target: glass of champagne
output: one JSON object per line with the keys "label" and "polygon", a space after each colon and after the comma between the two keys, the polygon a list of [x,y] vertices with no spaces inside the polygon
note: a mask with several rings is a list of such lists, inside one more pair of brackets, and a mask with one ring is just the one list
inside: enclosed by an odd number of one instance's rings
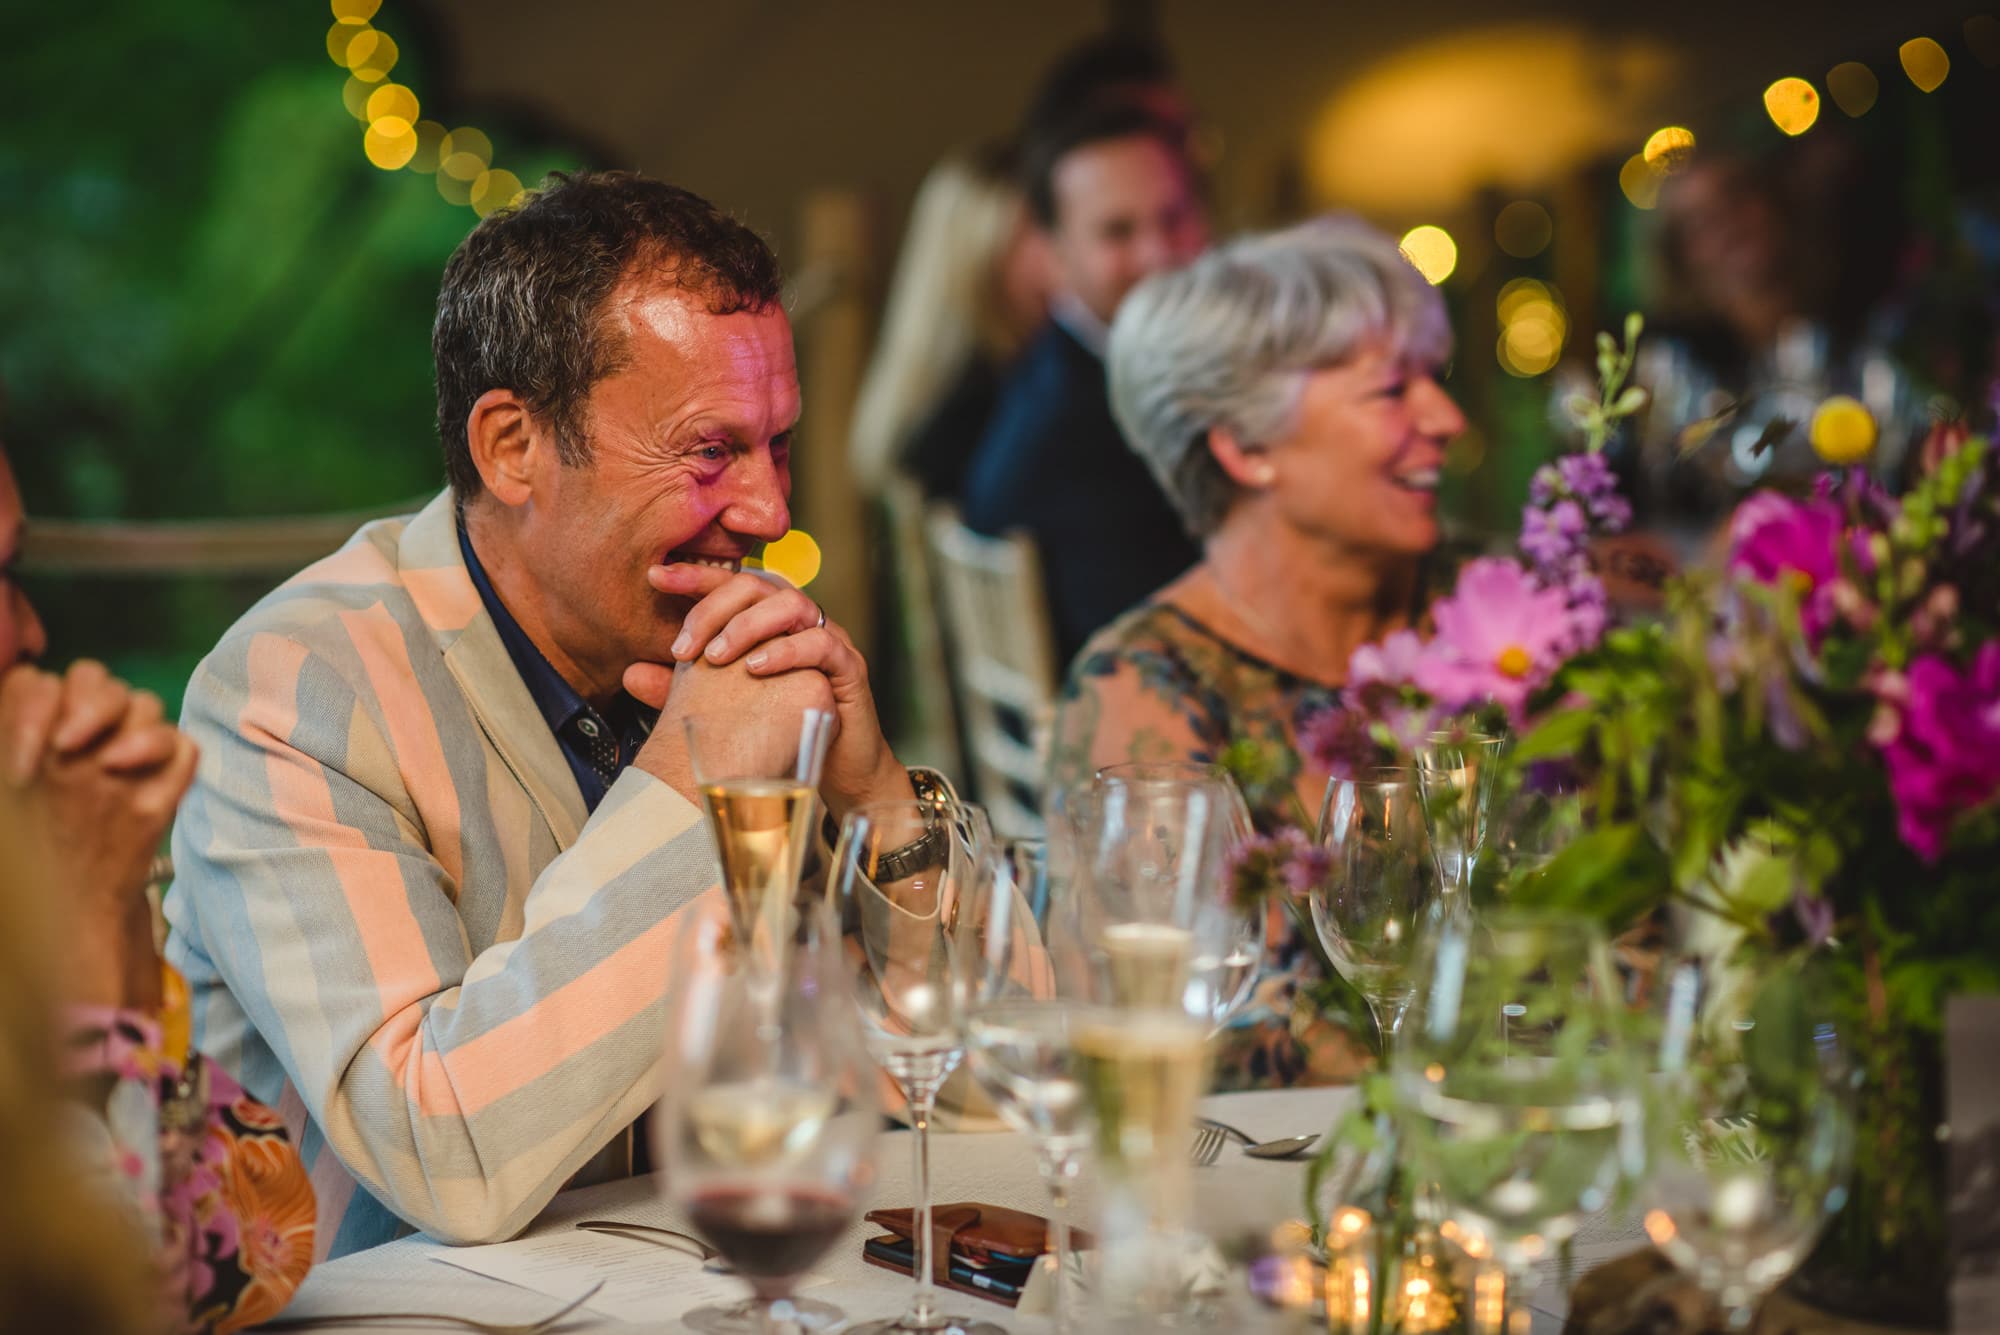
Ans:
{"label": "glass of champagne", "polygon": [[1055,1274],[1055,1321],[1059,1330],[1069,1330],[1069,1287],[1073,1271],[1068,1220],[1071,1193],[1090,1134],[1074,1041],[1081,1007],[1060,994],[1035,911],[1045,889],[1044,851],[1037,842],[1007,841],[978,857],[972,899],[958,913],[957,932],[973,971],[967,1026],[967,1063],[976,1082],[1008,1125],[1034,1139],[1040,1171],[1050,1196]]}
{"label": "glass of champagne", "polygon": [[1854,1140],[1853,1071],[1829,1015],[1823,977],[1811,963],[1787,963],[1759,975],[1744,964],[1692,954],[1669,958],[1662,966],[1646,1015],[1655,1078],[1648,1092],[1658,1108],[1643,1224],[1654,1243],[1716,1299],[1731,1331],[1749,1330],[1758,1303],[1806,1257],[1827,1221],[1844,1203]]}
{"label": "glass of champagne", "polygon": [[775,971],[782,948],[792,935],[793,907],[805,854],[811,842],[820,774],[835,727],[834,714],[810,709],[747,727],[741,718],[691,717],[683,721],[690,762],[716,844],[733,928],[754,959]]}
{"label": "glass of champagne", "polygon": [[1496,775],[1505,746],[1505,739],[1488,734],[1458,730],[1433,731],[1416,751],[1416,770],[1431,827],[1433,849],[1447,892],[1469,894],[1477,864],[1485,848],[1489,809]]}
{"label": "glass of champagne", "polygon": [[929,1130],[938,1092],[964,1056],[969,1004],[975,971],[957,931],[961,910],[974,902],[975,859],[983,847],[976,813],[935,803],[908,801],[864,805],[849,812],[843,823],[828,887],[829,906],[842,934],[845,986],[861,1019],[866,1049],[897,1084],[906,1101],[912,1128],[915,1254],[913,1297],[903,1317],[854,1327],[854,1335],[1005,1335],[1000,1325],[942,1312],[935,1301]]}
{"label": "glass of champagne", "polygon": [[811,920],[780,959],[755,965],[719,903],[712,900],[694,910],[676,945],[668,1007],[665,1095],[652,1122],[665,1195],[753,1289],[753,1298],[735,1307],[700,1307],[683,1317],[689,1328],[715,1335],[775,1335],[780,1331],[831,1329],[844,1317],[833,1305],[791,1296],[795,1284],[858,1216],[875,1182],[881,1107],[853,1008],[825,1004],[843,986],[842,963],[830,933]]}
{"label": "glass of champagne", "polygon": [[1369,1004],[1385,1057],[1393,1046],[1418,981],[1414,965],[1420,941],[1444,915],[1447,900],[1442,871],[1433,853],[1417,771],[1405,768],[1381,768],[1329,782],[1320,816],[1320,839],[1331,855],[1329,873],[1308,895],[1313,923],[1330,960]]}
{"label": "glass of champagne", "polygon": [[1616,979],[1602,932],[1585,919],[1501,909],[1477,919],[1453,914],[1429,937],[1419,969],[1420,985],[1391,1060],[1394,1115],[1421,1179],[1432,1184],[1445,1215],[1498,1261],[1506,1277],[1507,1330],[1525,1329],[1525,1304],[1535,1263],[1554,1256],[1584,1220],[1607,1205],[1621,1178],[1636,1180],[1643,1165],[1642,1079],[1628,1058],[1616,1004]]}

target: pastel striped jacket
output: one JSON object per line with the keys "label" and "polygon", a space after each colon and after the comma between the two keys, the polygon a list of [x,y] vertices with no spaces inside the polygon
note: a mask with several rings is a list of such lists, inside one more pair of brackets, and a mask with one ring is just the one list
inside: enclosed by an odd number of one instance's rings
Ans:
{"label": "pastel striped jacket", "polygon": [[197,1042],[286,1119],[318,1190],[320,1253],[342,1255],[417,1228],[454,1243],[497,1240],[515,1234],[572,1177],[630,1172],[628,1126],[657,1095],[666,976],[678,914],[714,881],[714,846],[696,807],[649,774],[629,768],[590,815],[560,750],[514,667],[462,564],[449,491],[411,517],[367,524],[338,552],[287,581],[244,616],[193,674],[181,723],[203,748],[199,774],[174,831],[168,955],[194,986]]}

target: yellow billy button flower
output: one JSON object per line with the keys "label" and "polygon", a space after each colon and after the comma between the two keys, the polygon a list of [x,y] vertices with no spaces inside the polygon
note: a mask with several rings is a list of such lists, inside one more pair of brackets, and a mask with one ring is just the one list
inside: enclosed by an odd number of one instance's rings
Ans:
{"label": "yellow billy button flower", "polygon": [[1532,666],[1532,659],[1526,650],[1518,645],[1511,645],[1500,651],[1495,660],[1495,669],[1503,675],[1517,680],[1526,677]]}
{"label": "yellow billy button flower", "polygon": [[1810,422],[1809,437],[1812,446],[1821,459],[1830,465],[1843,466],[1859,463],[1872,453],[1878,438],[1878,426],[1872,414],[1865,405],[1850,396],[1836,395],[1824,400]]}

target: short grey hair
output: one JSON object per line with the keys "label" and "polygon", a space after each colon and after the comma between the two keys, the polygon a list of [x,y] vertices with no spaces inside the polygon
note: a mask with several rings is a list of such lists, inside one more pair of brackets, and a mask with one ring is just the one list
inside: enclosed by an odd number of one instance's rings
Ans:
{"label": "short grey hair", "polygon": [[1453,343],[1442,297],[1413,267],[1390,236],[1353,217],[1331,216],[1281,230],[1239,238],[1206,254],[1184,269],[1148,278],[1125,299],[1112,326],[1107,361],[1112,407],[1123,432],[1197,539],[1218,528],[1238,492],[1208,447],[1209,433],[1221,427],[1252,447],[1280,438],[1292,428],[1307,374],[1348,360],[1370,338],[1385,337],[1403,356],[1443,363]]}

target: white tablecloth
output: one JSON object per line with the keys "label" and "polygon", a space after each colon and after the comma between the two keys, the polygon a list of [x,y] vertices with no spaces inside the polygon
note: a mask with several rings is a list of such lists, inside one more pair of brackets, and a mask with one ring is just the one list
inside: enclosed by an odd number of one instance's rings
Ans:
{"label": "white tablecloth", "polygon": [[[532,1321],[562,1304],[543,1295],[435,1262],[448,1249],[421,1234],[323,1264],[313,1271],[285,1315],[289,1318],[384,1312],[447,1313],[491,1321]],[[1249,1160],[1232,1145],[1215,1165],[1195,1170],[1197,1225],[1218,1242],[1248,1233],[1267,1234],[1273,1224],[1302,1216],[1303,1163]],[[935,1134],[931,1148],[935,1200],[985,1202],[1045,1213],[1047,1202],[1028,1139],[1012,1134]],[[1275,1091],[1216,1096],[1204,1102],[1205,1111],[1260,1138],[1326,1130],[1347,1109],[1354,1095],[1349,1088]],[[838,1304],[853,1319],[893,1316],[904,1310],[911,1279],[864,1263],[861,1243],[882,1230],[858,1221],[815,1270],[830,1280],[808,1294]],[[652,1178],[639,1178],[561,1193],[528,1232],[569,1231],[580,1219],[611,1218],[689,1230],[687,1222],[660,1197]],[[883,1137],[880,1186],[871,1207],[909,1204],[911,1158],[906,1131]],[[1037,1335],[1053,1328],[1047,1320],[969,1297],[946,1293],[949,1309],[1000,1323],[1018,1335]],[[1249,1331],[1298,1329],[1255,1303],[1240,1287],[1218,1329]],[[678,1322],[632,1324],[585,1311],[563,1324],[562,1334],[678,1331]],[[1552,1335],[1558,1324],[1538,1312],[1536,1335]],[[1075,1222],[1090,1226],[1087,1183]],[[410,1325],[409,1335],[429,1335],[439,1327]],[[381,1332],[402,1328],[371,1325],[354,1329]]]}

